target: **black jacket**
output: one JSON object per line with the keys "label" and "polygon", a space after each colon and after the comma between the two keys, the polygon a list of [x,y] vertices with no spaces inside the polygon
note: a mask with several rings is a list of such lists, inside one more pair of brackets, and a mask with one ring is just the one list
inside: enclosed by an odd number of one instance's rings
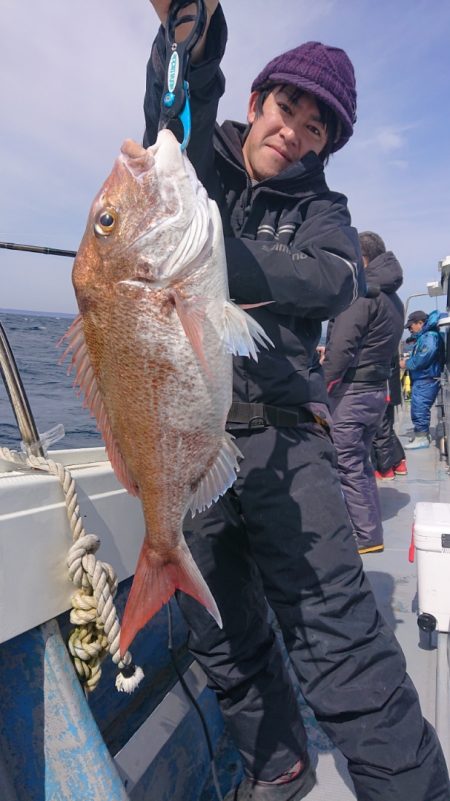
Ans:
{"label": "black jacket", "polygon": [[[220,6],[212,17],[203,62],[190,70],[192,133],[188,154],[209,194],[219,205],[223,222],[231,299],[240,304],[274,301],[269,306],[249,312],[258,320],[276,346],[260,353],[258,364],[243,356],[234,360],[234,400],[260,402],[283,407],[294,407],[311,402],[328,402],[322,371],[317,362],[315,350],[321,336],[321,321],[336,315],[353,302],[364,287],[357,233],[352,227],[345,197],[329,190],[325,181],[322,162],[312,152],[277,176],[253,185],[244,167],[242,148],[245,126],[228,120],[220,127],[215,124],[218,102],[224,88],[224,80],[219,65],[226,44],[226,25]],[[163,81],[164,49],[163,31],[161,28],[152,49],[147,71],[147,87],[144,106],[146,119],[145,146],[156,140]]]}
{"label": "black jacket", "polygon": [[403,277],[401,266],[392,252],[386,252],[370,262],[365,271],[370,297],[359,297],[354,305],[328,324],[326,354],[323,366],[328,389],[331,394],[339,394],[350,389],[347,385],[351,384],[351,391],[362,391],[368,388],[380,388],[386,385],[386,380],[391,376],[391,362],[398,348],[403,331],[404,319],[403,304],[395,291],[402,285]]}

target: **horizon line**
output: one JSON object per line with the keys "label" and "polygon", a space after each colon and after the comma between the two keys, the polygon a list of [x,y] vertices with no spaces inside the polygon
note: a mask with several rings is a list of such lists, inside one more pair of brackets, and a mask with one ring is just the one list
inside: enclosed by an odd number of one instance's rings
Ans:
{"label": "horizon line", "polygon": [[25,314],[33,314],[45,316],[60,316],[75,317],[77,313],[76,311],[71,312],[55,311],[42,310],[30,309],[26,309],[6,308],[0,307],[0,313]]}

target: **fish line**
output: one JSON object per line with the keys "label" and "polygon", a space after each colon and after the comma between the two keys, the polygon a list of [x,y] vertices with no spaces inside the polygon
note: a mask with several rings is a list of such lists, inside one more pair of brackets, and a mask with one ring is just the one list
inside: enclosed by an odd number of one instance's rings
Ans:
{"label": "fish line", "polygon": [[185,693],[197,712],[205,734],[210,760],[211,770],[214,786],[218,801],[223,801],[223,797],[221,791],[219,783],[211,738],[205,718],[201,709],[197,701],[193,695],[182,674],[175,659],[173,648],[173,627],[170,600],[167,604],[168,622],[168,648],[173,666],[180,683]]}

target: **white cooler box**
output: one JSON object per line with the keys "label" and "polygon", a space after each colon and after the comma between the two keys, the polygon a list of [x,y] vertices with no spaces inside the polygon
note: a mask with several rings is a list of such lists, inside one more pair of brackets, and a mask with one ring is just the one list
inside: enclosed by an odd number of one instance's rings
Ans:
{"label": "white cooler box", "polygon": [[414,541],[416,552],[417,573],[418,581],[418,601],[419,613],[425,613],[433,616],[436,620],[436,629],[441,632],[450,632],[450,504],[442,503],[418,502],[415,507],[414,524]]}

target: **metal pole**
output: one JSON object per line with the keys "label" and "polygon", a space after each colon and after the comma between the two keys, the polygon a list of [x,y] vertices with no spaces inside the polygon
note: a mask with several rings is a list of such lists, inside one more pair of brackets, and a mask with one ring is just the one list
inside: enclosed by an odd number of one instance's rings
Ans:
{"label": "metal pole", "polygon": [[408,311],[409,303],[412,298],[425,296],[426,297],[430,297],[429,292],[424,292],[426,293],[416,293],[409,296],[408,297],[405,304],[405,324],[407,320],[408,318]]}
{"label": "metal pole", "polygon": [[31,453],[36,456],[46,456],[41,444],[39,435],[19,373],[15,360],[4,329],[0,322],[0,370],[13,410],[22,440]]}
{"label": "metal pole", "polygon": [[[32,455],[45,457],[45,451],[40,441],[40,437],[34,419],[20,376],[18,369],[3,326],[0,323],[0,370],[12,407],[23,443]],[[45,247],[7,242],[0,242],[0,249],[15,250],[51,255],[62,256],[74,258],[77,252],[49,247]]]}

